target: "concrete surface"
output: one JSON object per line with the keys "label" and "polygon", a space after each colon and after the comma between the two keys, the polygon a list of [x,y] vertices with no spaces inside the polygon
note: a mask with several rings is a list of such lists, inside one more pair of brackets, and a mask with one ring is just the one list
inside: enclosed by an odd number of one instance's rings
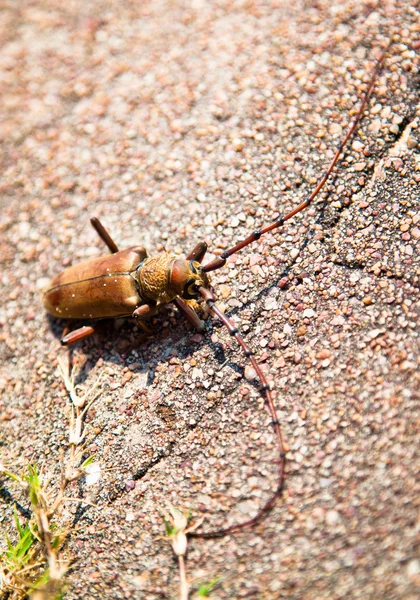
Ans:
{"label": "concrete surface", "polygon": [[[211,598],[414,600],[420,581],[420,562],[415,554],[418,459],[415,442],[418,423],[418,332],[416,325],[419,273],[419,21],[413,1],[230,2],[43,0],[36,2],[3,2],[0,14],[1,123],[1,399],[3,460],[19,469],[33,458],[58,478],[58,453],[66,438],[66,394],[56,369],[62,323],[46,318],[38,290],[63,267],[105,252],[87,219],[98,214],[121,247],[142,243],[153,253],[165,247],[184,254],[204,238],[216,254],[300,202],[324,171],[368,82],[375,58],[392,34],[395,39],[364,117],[330,185],[309,210],[239,254],[212,277],[215,293],[254,349],[272,383],[288,453],[285,493],[268,516],[252,529],[217,540],[191,540],[186,572],[192,582],[222,578]],[[167,501],[205,517],[203,528],[214,529],[254,514],[275,485],[275,450],[270,420],[256,389],[242,376],[246,361],[224,329],[210,319],[203,337],[193,332],[174,308],[153,320],[154,338],[145,341],[132,321],[105,324],[99,333],[70,352],[84,390],[101,375],[102,394],[88,415],[89,446],[108,471],[93,490],[80,483],[70,493],[98,504],[82,512],[76,503],[67,504],[63,519],[77,516],[77,527],[67,550],[74,559],[66,598],[177,598],[178,572],[171,548],[163,538],[162,517]],[[13,503],[2,503],[2,529],[9,529]],[[12,498],[18,491],[6,482]]]}

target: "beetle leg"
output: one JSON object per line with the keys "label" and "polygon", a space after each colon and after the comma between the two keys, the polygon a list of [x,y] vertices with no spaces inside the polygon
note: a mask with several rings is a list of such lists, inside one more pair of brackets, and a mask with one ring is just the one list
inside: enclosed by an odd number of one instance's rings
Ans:
{"label": "beetle leg", "polygon": [[201,320],[195,311],[186,304],[182,299],[178,297],[174,299],[174,302],[177,306],[183,313],[187,319],[197,331],[203,331],[205,327],[204,321]]}
{"label": "beetle leg", "polygon": [[149,335],[153,334],[152,330],[142,321],[143,318],[147,318],[153,315],[156,311],[156,307],[148,305],[149,304],[144,304],[133,311],[132,316],[136,318],[138,324],[143,330],[143,331]]}
{"label": "beetle leg", "polygon": [[132,314],[133,317],[140,319],[147,318],[155,314],[156,310],[156,307],[148,304],[144,304],[137,308],[136,308]]}
{"label": "beetle leg", "polygon": [[62,337],[60,341],[63,346],[67,346],[83,339],[94,333],[94,328],[90,326],[83,326],[71,332],[66,334]]}
{"label": "beetle leg", "polygon": [[206,253],[208,247],[206,242],[199,242],[194,248],[187,256],[186,259],[188,260],[192,260],[201,263]]}
{"label": "beetle leg", "polygon": [[108,247],[111,253],[116,253],[119,251],[118,247],[109,234],[103,225],[97,217],[91,217],[90,221],[92,225],[100,237]]}
{"label": "beetle leg", "polygon": [[153,332],[150,327],[147,326],[144,322],[139,319],[136,320],[137,324],[143,331],[145,333],[149,336],[153,336]]}

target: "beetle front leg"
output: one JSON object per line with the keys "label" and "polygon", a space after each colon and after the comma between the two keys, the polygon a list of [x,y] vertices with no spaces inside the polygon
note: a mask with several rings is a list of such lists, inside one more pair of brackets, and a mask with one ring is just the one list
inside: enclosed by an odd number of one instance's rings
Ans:
{"label": "beetle front leg", "polygon": [[133,311],[132,316],[137,319],[137,323],[146,334],[152,335],[152,330],[144,323],[143,323],[142,319],[151,317],[156,313],[157,307],[152,305],[144,304]]}
{"label": "beetle front leg", "polygon": [[174,302],[178,308],[182,311],[184,315],[187,319],[197,331],[202,332],[205,327],[205,323],[199,317],[196,312],[181,299],[181,298],[174,298]]}
{"label": "beetle front leg", "polygon": [[95,332],[94,328],[90,326],[83,326],[63,336],[60,341],[63,346],[68,346],[89,336]]}

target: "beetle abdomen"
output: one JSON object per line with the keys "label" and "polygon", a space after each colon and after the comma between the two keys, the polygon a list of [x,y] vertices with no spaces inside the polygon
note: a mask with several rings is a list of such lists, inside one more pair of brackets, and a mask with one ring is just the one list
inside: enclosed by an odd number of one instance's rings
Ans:
{"label": "beetle abdomen", "polygon": [[146,250],[140,247],[136,247],[103,257],[87,261],[66,269],[54,278],[43,296],[43,302],[46,309],[51,315],[62,318],[102,318],[124,316],[131,315],[135,308],[145,302],[140,296],[137,282],[131,274],[147,256]]}
{"label": "beetle abdomen", "polygon": [[49,289],[44,295],[43,299],[45,308],[51,315],[62,318],[105,318],[131,315],[142,302],[137,290],[136,282],[129,273],[121,273],[60,285]]}

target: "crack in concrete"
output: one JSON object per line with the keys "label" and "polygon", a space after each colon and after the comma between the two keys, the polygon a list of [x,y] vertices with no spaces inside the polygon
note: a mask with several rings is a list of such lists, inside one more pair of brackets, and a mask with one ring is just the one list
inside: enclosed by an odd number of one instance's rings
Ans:
{"label": "crack in concrete", "polygon": [[[172,456],[174,450],[178,447],[180,442],[184,440],[202,421],[205,415],[214,413],[219,404],[218,402],[214,403],[199,416],[194,424],[190,424],[186,423],[186,432],[177,435],[177,442],[170,441],[166,447],[159,450],[158,455],[150,461],[145,466],[138,469],[131,475],[132,479],[136,481],[143,479],[150,470],[157,465],[164,459]],[[125,485],[117,484],[112,492],[109,493],[107,499],[109,503],[115,502],[118,499],[130,491],[126,489]]]}

